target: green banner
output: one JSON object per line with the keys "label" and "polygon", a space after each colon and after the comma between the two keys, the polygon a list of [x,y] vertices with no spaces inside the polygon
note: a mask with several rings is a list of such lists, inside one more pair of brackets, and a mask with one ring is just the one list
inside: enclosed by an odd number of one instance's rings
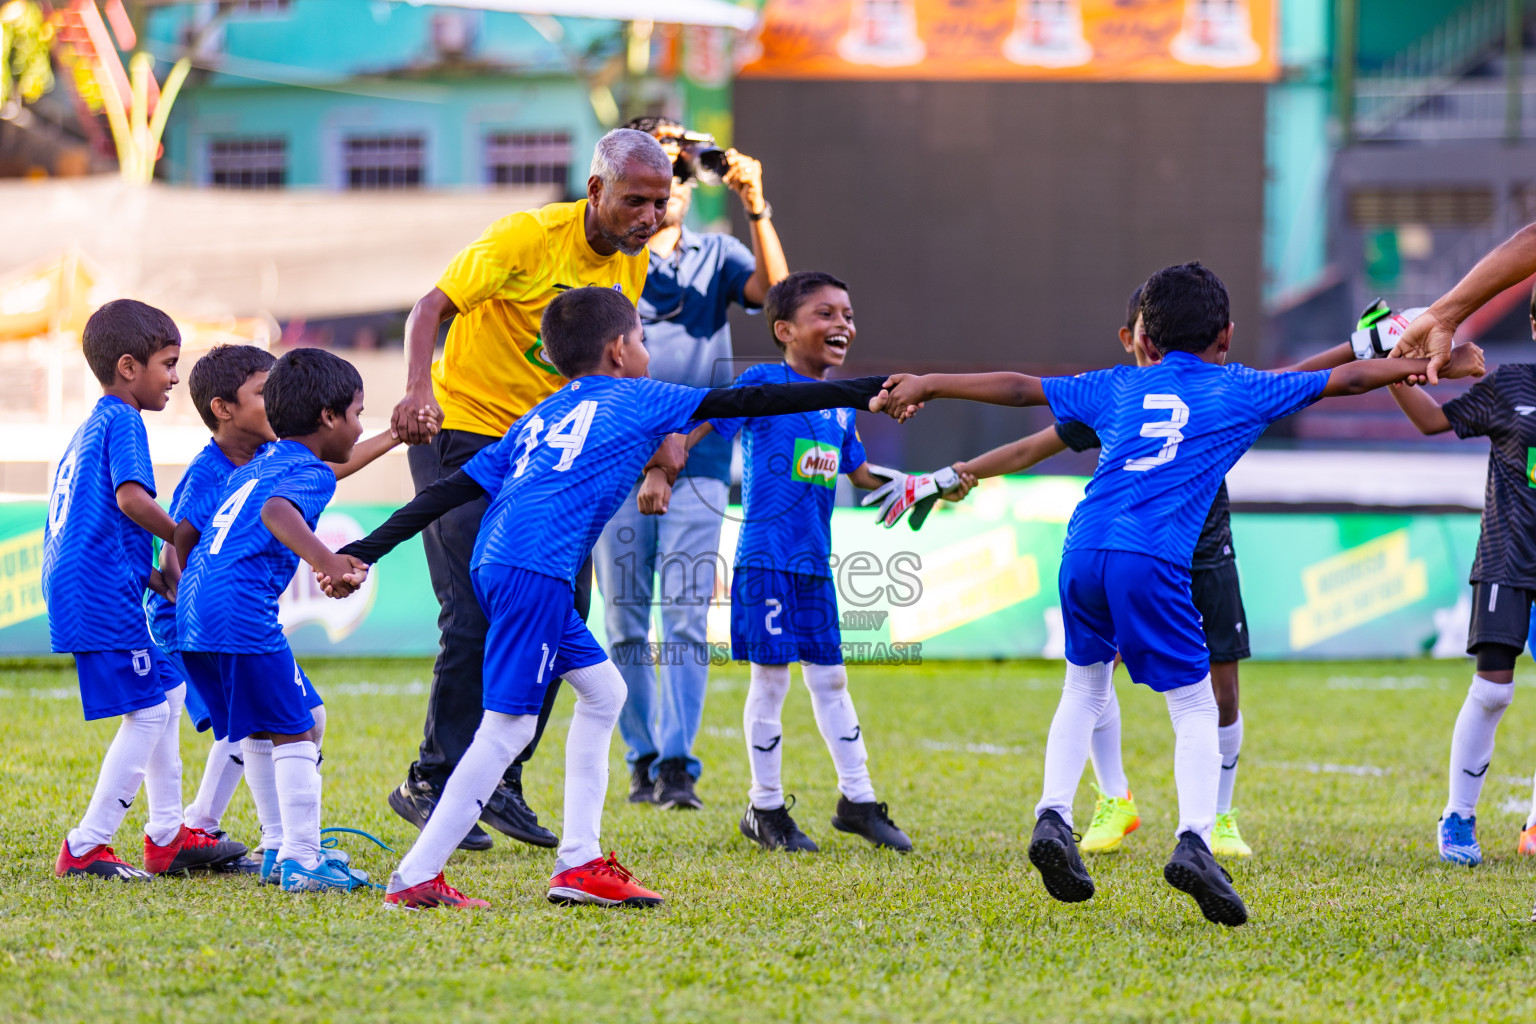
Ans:
{"label": "green banner", "polygon": [[[1063,641],[1056,583],[1067,522],[1086,482],[1078,478],[1028,477],[984,481],[963,504],[940,503],[920,532],[878,527],[871,509],[841,508],[834,513],[831,572],[837,589],[846,655],[852,661],[1062,656]],[[1476,515],[1238,514],[1232,519],[1253,652],[1259,658],[1370,658],[1458,652],[1466,631],[1470,591],[1465,582],[1478,536]],[[361,592],[344,602],[326,599],[301,570],[282,599],[282,618],[296,652],[371,655],[429,655],[437,652],[436,605],[419,541],[412,541],[378,564]],[[47,615],[40,589],[44,503],[0,504],[0,655],[31,655],[48,651]],[[316,531],[334,547],[361,536],[393,511],[389,506],[342,506],[327,510]],[[709,610],[709,640],[724,661],[729,643],[729,582],[722,567],[715,572],[715,601]],[[657,602],[680,590],[684,573],[711,570],[677,559],[658,565]],[[730,566],[742,510],[727,509],[718,566]],[[594,634],[604,640],[603,617],[596,609],[590,619]]]}

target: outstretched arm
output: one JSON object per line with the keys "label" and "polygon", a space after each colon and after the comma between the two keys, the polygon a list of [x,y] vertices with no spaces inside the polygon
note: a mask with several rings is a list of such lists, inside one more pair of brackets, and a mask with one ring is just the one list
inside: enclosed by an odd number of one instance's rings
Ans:
{"label": "outstretched arm", "polygon": [[354,557],[334,553],[312,532],[298,508],[286,498],[273,496],[264,503],[261,515],[262,522],[277,539],[311,566],[317,575],[332,581],[335,592],[332,596],[348,596],[366,577],[368,565]]}
{"label": "outstretched arm", "polygon": [[1438,402],[1422,388],[1403,386],[1395,386],[1389,389],[1393,397],[1402,411],[1422,434],[1431,435],[1442,433],[1451,430],[1452,426]]}
{"label": "outstretched arm", "polygon": [[1440,370],[1449,362],[1455,331],[1467,317],[1500,293],[1536,274],[1536,223],[1522,229],[1479,261],[1453,289],[1436,301],[1408,327],[1392,354],[1396,356],[1426,357],[1429,361],[1428,376],[1430,384],[1437,383]]}
{"label": "outstretched arm", "polygon": [[637,495],[637,508],[644,515],[659,515],[667,513],[674,484],[692,448],[714,428],[708,421],[697,425],[688,435],[669,434],[643,471],[643,480]]}
{"label": "outstretched arm", "polygon": [[1056,428],[1052,425],[1034,434],[991,450],[975,458],[954,464],[955,470],[964,478],[968,476],[977,479],[1021,472],[1056,454],[1063,452],[1069,447],[1061,438]]}
{"label": "outstretched arm", "polygon": [[450,510],[487,495],[485,489],[469,474],[462,469],[422,490],[413,500],[400,508],[365,538],[347,544],[338,551],[338,555],[351,555],[370,565]]}
{"label": "outstretched arm", "polygon": [[758,417],[841,408],[866,408],[870,411],[881,411],[874,403],[886,380],[882,375],[842,380],[776,384],[764,384],[709,389],[691,416],[696,420]]}
{"label": "outstretched arm", "polygon": [[1305,372],[1337,368],[1356,360],[1351,343],[1345,342],[1327,349],[1292,365],[1278,368],[1276,372]]}
{"label": "outstretched arm", "polygon": [[1011,372],[992,372],[972,374],[934,374],[922,375],[896,374],[886,380],[884,392],[871,407],[872,411],[883,411],[899,420],[907,420],[928,400],[936,398],[953,398],[1006,406],[1027,406],[1048,404],[1040,378]]}
{"label": "outstretched arm", "polygon": [[[1386,385],[1406,382],[1412,384],[1424,379],[1428,373],[1429,360],[1389,357],[1382,359],[1356,361],[1333,370],[1321,397],[1360,394]],[[1480,376],[1485,372],[1482,349],[1473,344],[1464,344],[1455,347],[1441,368],[1446,378]]]}

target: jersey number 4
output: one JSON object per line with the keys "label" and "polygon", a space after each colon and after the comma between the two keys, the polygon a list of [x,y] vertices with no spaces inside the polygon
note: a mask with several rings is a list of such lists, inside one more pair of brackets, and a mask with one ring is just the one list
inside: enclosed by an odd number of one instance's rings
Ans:
{"label": "jersey number 4", "polygon": [[255,478],[245,483],[222,503],[210,521],[210,526],[216,531],[209,548],[210,555],[220,554],[224,541],[250,495],[258,483]]}
{"label": "jersey number 4", "polygon": [[1143,408],[1149,410],[1170,410],[1170,418],[1166,420],[1151,421],[1143,424],[1139,436],[1164,439],[1163,447],[1153,456],[1126,459],[1125,471],[1147,471],[1170,461],[1176,456],[1179,444],[1185,439],[1181,429],[1189,422],[1189,408],[1178,396],[1170,394],[1146,394],[1143,401]]}
{"label": "jersey number 4", "polygon": [[[543,444],[560,451],[560,456],[552,468],[558,471],[568,471],[583,448],[592,424],[598,403],[594,400],[586,400],[579,403],[555,424],[543,438]],[[513,477],[520,478],[527,469],[530,458],[540,443],[540,432],[545,428],[542,418],[536,415],[530,417],[518,440],[524,448],[515,463]]]}

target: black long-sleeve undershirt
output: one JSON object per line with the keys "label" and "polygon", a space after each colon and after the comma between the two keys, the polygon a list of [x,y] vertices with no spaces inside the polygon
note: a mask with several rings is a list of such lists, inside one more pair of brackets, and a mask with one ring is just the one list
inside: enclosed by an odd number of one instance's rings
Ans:
{"label": "black long-sleeve undershirt", "polygon": [[[754,385],[707,390],[692,414],[694,420],[741,418],[798,413],[837,408],[867,408],[868,401],[881,391],[886,376],[873,376],[845,380]],[[372,564],[449,511],[487,495],[483,487],[462,469],[426,488],[363,539],[345,545],[339,552]]]}

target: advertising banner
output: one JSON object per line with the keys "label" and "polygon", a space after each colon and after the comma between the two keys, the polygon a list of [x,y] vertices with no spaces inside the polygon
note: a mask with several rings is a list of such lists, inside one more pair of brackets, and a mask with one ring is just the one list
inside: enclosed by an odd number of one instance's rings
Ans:
{"label": "advertising banner", "polygon": [[[963,504],[939,503],[921,531],[877,526],[872,509],[840,508],[834,513],[831,575],[836,586],[845,656],[849,661],[898,663],[920,659],[1060,657],[1064,649],[1056,582],[1067,522],[1086,482],[1080,478],[1024,477],[984,481]],[[1365,658],[1462,653],[1470,606],[1466,579],[1479,532],[1476,515],[1363,514],[1237,514],[1232,520],[1253,653],[1264,659]],[[296,652],[331,655],[432,655],[437,649],[435,602],[419,541],[411,541],[377,565],[362,591],[345,601],[327,600],[301,570],[282,599],[282,619]],[[30,655],[48,652],[47,611],[41,593],[43,503],[0,504],[0,655]],[[729,570],[739,528],[740,507],[726,508],[720,555],[699,560],[661,559],[652,602],[658,606],[686,592],[683,579],[714,576],[707,656],[720,663],[729,659]],[[323,515],[317,532],[334,547],[361,536],[388,517],[390,506],[335,506]],[[701,656],[698,652],[657,642],[648,656],[660,659]],[[603,641],[600,594],[589,623]]]}
{"label": "advertising banner", "polygon": [[960,80],[1049,79],[1160,81],[1268,81],[1277,76],[1277,0],[768,0],[759,33],[741,77],[812,79],[937,79]]}

